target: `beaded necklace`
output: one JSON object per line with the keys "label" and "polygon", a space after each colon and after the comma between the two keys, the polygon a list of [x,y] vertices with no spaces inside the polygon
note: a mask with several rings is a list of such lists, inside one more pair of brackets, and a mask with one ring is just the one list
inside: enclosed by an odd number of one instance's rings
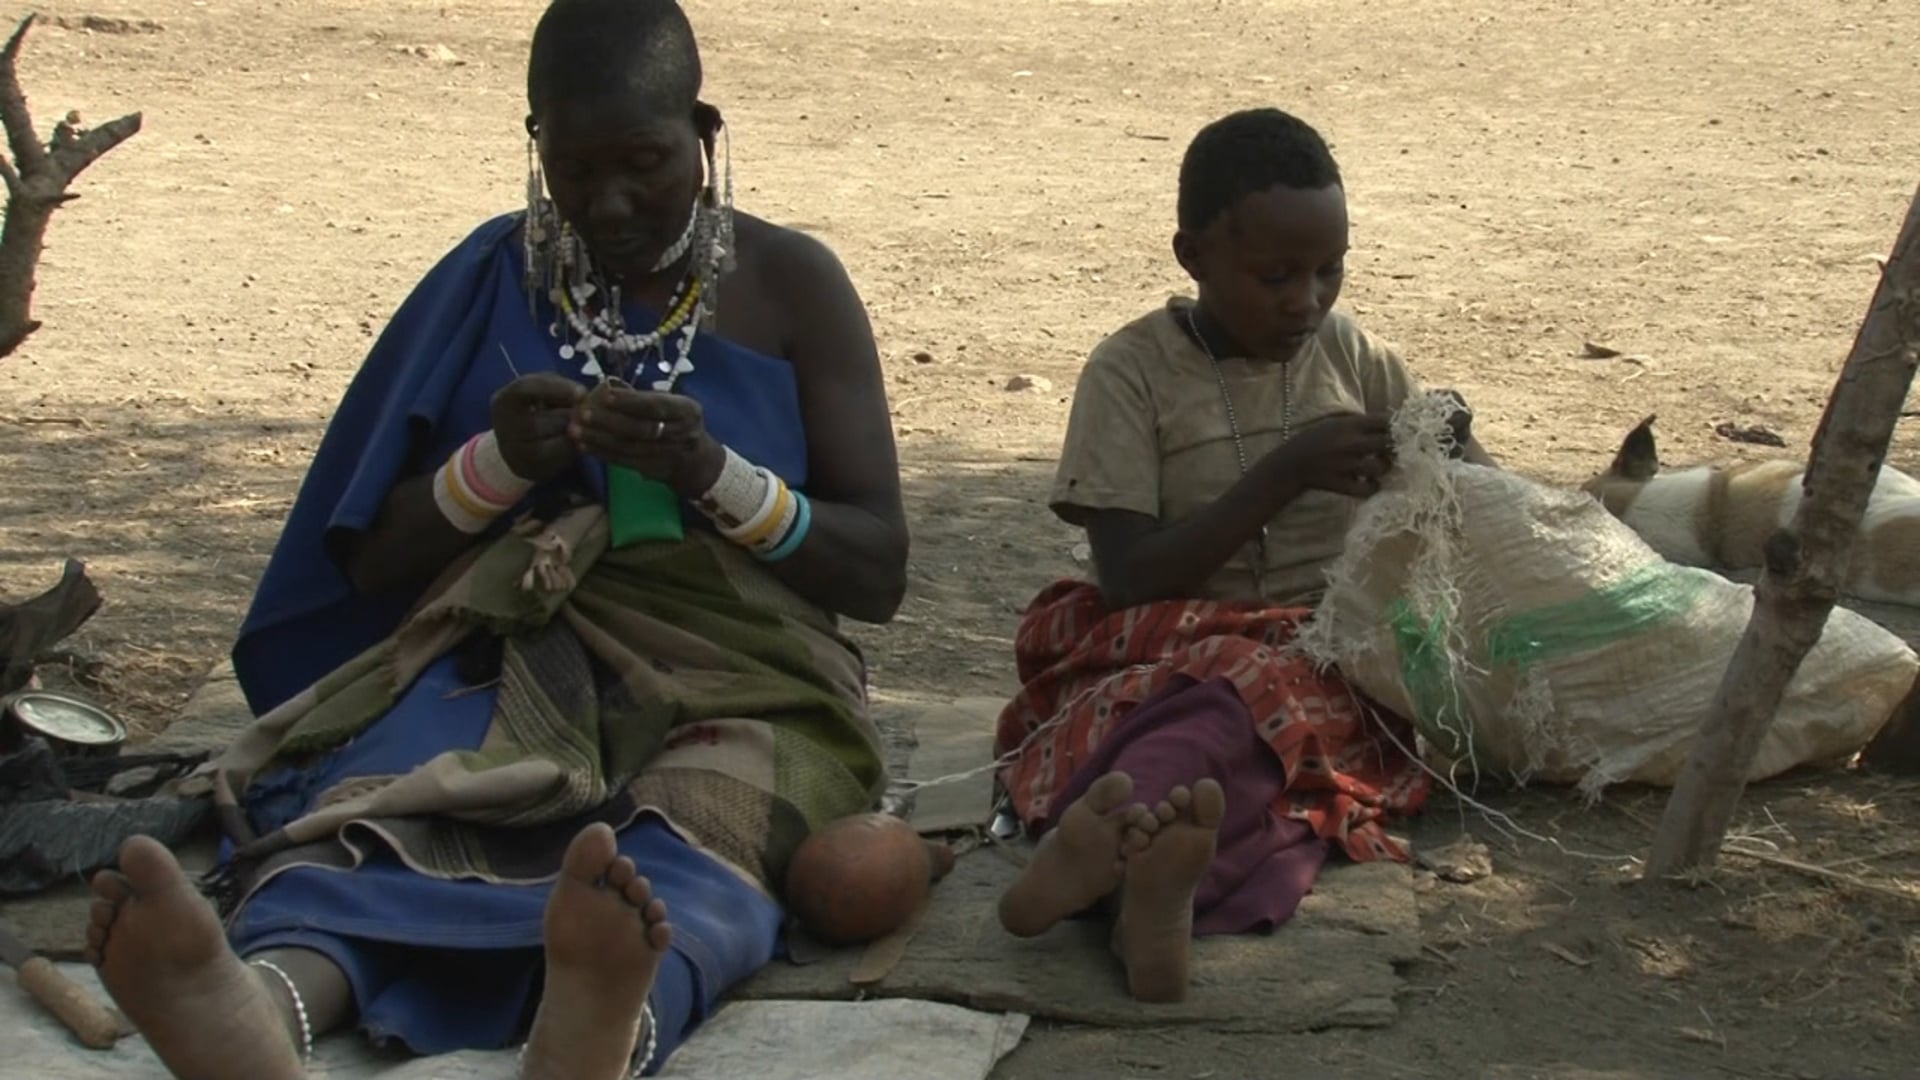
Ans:
{"label": "beaded necklace", "polygon": [[[1234,400],[1220,363],[1211,346],[1200,332],[1191,307],[1182,312],[1188,331],[1206,356],[1217,383],[1235,452],[1240,475],[1244,477],[1250,470],[1244,438],[1237,417]],[[1281,440],[1283,444],[1291,438],[1293,426],[1293,370],[1290,362],[1282,365],[1282,395]],[[1264,580],[1269,529],[1267,524],[1263,523],[1254,541],[1255,557],[1252,566],[1252,577],[1256,594],[1265,599]]]}
{"label": "beaded necklace", "polygon": [[652,270],[658,273],[693,255],[671,295],[660,323],[650,330],[635,333],[626,328],[622,289],[594,267],[590,255],[569,224],[558,221],[550,200],[540,199],[539,221],[529,232],[539,240],[552,235],[557,241],[546,259],[541,285],[557,311],[548,333],[559,342],[558,353],[563,361],[580,361],[580,374],[595,380],[613,379],[637,386],[644,378],[653,391],[672,392],[681,378],[693,371],[692,348],[701,325],[713,311],[714,283],[727,262],[731,237],[730,208],[710,198],[696,200],[681,237],[658,258]]}
{"label": "beaded necklace", "polygon": [[[720,262],[711,218],[697,200],[681,237],[663,253],[652,268],[657,273],[682,260],[691,249],[696,255],[675,287],[659,325],[639,334],[626,329],[621,288],[594,270],[590,257],[565,224],[561,227],[563,256],[548,293],[560,316],[548,329],[561,343],[558,351],[562,360],[581,360],[581,373],[589,378],[621,380],[631,385],[640,382],[650,357],[656,366],[650,388],[663,392],[672,391],[680,378],[692,371],[691,352],[700,325],[709,310],[710,282]],[[666,345],[677,336],[677,347],[670,359]]]}

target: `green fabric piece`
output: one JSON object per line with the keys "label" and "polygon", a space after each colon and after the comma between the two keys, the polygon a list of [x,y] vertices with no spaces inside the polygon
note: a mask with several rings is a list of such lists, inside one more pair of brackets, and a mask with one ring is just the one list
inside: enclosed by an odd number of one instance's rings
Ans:
{"label": "green fabric piece", "polygon": [[1605,589],[1593,591],[1577,599],[1511,617],[1494,627],[1487,637],[1488,656],[1494,663],[1529,664],[1599,648],[1665,623],[1691,609],[1715,579],[1708,573],[1655,561]]}
{"label": "green fabric piece", "polygon": [[637,543],[652,541],[678,542],[686,537],[680,498],[667,485],[622,467],[610,466],[607,471],[608,483],[608,511],[611,528],[611,543],[614,548],[624,548]]}
{"label": "green fabric piece", "polygon": [[[1486,656],[1493,666],[1515,668],[1598,649],[1664,624],[1690,610],[1715,580],[1712,574],[1657,561],[1639,569],[1617,583],[1566,602],[1509,617],[1493,626],[1486,635]],[[1399,654],[1401,678],[1415,715],[1410,718],[1419,732],[1449,757],[1464,758],[1472,748],[1472,727],[1457,707],[1458,691],[1445,656],[1450,628],[1444,611],[1423,619],[1403,597],[1389,608],[1389,623]]]}
{"label": "green fabric piece", "polygon": [[1411,718],[1417,731],[1450,757],[1464,756],[1469,744],[1459,712],[1453,705],[1455,690],[1445,658],[1448,634],[1445,614],[1437,612],[1423,621],[1403,597],[1395,601],[1389,610],[1389,621],[1400,655],[1401,677],[1414,713]]}

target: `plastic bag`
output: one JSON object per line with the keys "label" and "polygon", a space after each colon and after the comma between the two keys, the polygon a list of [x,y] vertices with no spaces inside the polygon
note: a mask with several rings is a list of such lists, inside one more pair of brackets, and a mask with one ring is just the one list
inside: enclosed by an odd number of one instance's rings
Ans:
{"label": "plastic bag", "polygon": [[[1332,665],[1369,696],[1411,720],[1433,753],[1465,773],[1577,784],[1589,795],[1614,782],[1674,783],[1753,611],[1752,588],[1663,560],[1590,496],[1448,459],[1450,400],[1429,395],[1409,402],[1394,421],[1397,462],[1383,489],[1357,515],[1342,556],[1329,571],[1329,591],[1299,640],[1307,654]],[[1790,685],[1747,778],[1760,779],[1802,765],[1846,760],[1876,732],[1912,686],[1920,661],[1901,639],[1853,612],[1837,609]]]}

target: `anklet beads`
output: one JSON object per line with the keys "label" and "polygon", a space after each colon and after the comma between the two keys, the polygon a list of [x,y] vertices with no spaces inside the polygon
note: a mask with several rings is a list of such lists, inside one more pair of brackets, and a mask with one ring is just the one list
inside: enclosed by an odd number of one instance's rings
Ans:
{"label": "anklet beads", "polygon": [[300,1058],[303,1068],[311,1061],[313,1049],[313,1035],[307,1008],[294,980],[287,972],[273,962],[262,959],[253,959],[249,963],[277,977],[284,985],[289,995],[297,1021],[300,1034]]}
{"label": "anklet beads", "polygon": [[641,1021],[645,1034],[641,1045],[636,1051],[634,1068],[631,1075],[636,1079],[642,1077],[653,1062],[658,1046],[657,1020],[649,999],[643,1006]]}
{"label": "anklet beads", "polygon": [[[658,1047],[657,1024],[651,1001],[643,1002],[643,1007],[636,1029],[636,1045],[632,1056],[633,1065],[630,1075],[637,1080],[645,1075],[647,1069],[651,1066]],[[524,1044],[518,1055],[521,1075],[524,1076],[524,1071],[527,1048]],[[644,1030],[644,1037],[639,1033]]]}

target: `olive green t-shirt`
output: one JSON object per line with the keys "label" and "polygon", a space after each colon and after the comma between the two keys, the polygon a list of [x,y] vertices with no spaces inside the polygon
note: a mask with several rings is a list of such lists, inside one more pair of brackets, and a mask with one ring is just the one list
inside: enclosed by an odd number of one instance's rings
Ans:
{"label": "olive green t-shirt", "polygon": [[[1130,323],[1098,345],[1080,375],[1050,503],[1062,520],[1083,525],[1086,511],[1116,509],[1148,515],[1166,524],[1178,521],[1216,500],[1241,478],[1241,469],[1213,363],[1182,329],[1182,313],[1192,302],[1178,297],[1165,306]],[[1418,389],[1398,355],[1336,311],[1295,359],[1284,365],[1228,357],[1218,364],[1232,398],[1249,466],[1280,445],[1288,403],[1295,434],[1314,420],[1339,412],[1390,413]],[[1263,597],[1257,597],[1252,569],[1256,548],[1251,542],[1204,583],[1201,599],[1256,599],[1285,604],[1314,602],[1325,589],[1324,571],[1340,552],[1359,501],[1327,492],[1309,491],[1287,506],[1269,523]]]}

